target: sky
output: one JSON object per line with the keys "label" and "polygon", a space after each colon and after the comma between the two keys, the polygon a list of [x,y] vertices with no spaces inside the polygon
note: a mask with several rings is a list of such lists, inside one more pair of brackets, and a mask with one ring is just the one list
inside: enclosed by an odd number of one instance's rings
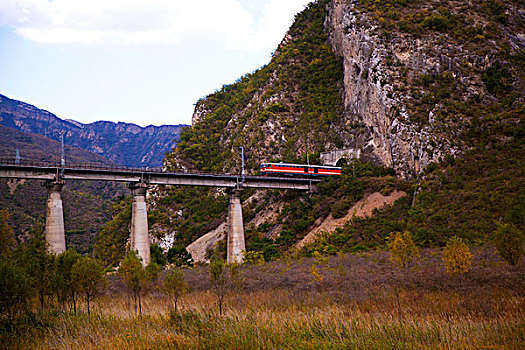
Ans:
{"label": "sky", "polygon": [[59,118],[88,123],[100,120],[133,123],[140,125],[190,124],[194,106],[197,100],[265,65],[291,25],[295,14],[304,9],[310,0],[0,0],[0,94],[28,103],[56,114]]}

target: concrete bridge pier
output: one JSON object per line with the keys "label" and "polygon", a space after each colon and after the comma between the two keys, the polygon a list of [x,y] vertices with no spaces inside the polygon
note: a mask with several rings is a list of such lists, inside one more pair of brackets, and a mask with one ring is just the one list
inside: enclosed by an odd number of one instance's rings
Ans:
{"label": "concrete bridge pier", "polygon": [[234,189],[228,191],[229,195],[228,224],[227,247],[227,262],[231,263],[235,262],[239,263],[243,263],[243,256],[242,251],[245,251],[245,243],[243,225],[242,210],[241,199],[242,189]]}
{"label": "concrete bridge pier", "polygon": [[137,252],[138,255],[142,260],[144,266],[148,265],[150,261],[150,248],[147,215],[147,211],[145,198],[148,187],[146,183],[129,183],[128,187],[132,192],[133,196],[131,226],[131,249]]}
{"label": "concrete bridge pier", "polygon": [[47,202],[46,215],[45,238],[49,245],[49,250],[56,254],[63,253],[66,249],[64,222],[63,211],[63,203],[61,197],[61,191],[64,184],[63,179],[58,181],[47,181],[43,184],[46,188],[48,192],[48,198]]}

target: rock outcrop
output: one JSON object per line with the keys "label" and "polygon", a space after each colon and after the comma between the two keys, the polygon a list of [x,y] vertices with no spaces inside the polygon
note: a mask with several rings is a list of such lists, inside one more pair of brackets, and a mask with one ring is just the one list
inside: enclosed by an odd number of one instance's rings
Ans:
{"label": "rock outcrop", "polygon": [[404,191],[393,191],[393,192],[385,196],[378,192],[376,192],[364,197],[352,206],[344,217],[336,219],[330,214],[320,223],[320,225],[311,230],[306,236],[295,245],[296,249],[300,249],[306,245],[315,241],[322,233],[330,234],[334,232],[337,228],[341,228],[354,217],[360,217],[362,218],[371,216],[374,210],[378,210],[388,205],[392,205],[397,200],[407,195]]}

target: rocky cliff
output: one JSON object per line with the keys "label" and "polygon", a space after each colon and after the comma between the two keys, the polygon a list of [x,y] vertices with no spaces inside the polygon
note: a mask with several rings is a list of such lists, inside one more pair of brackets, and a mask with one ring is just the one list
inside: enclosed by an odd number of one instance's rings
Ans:
{"label": "rocky cliff", "polygon": [[0,94],[0,124],[9,127],[25,132],[40,134],[58,140],[60,131],[65,131],[64,140],[66,144],[77,147],[99,154],[116,163],[128,166],[161,166],[164,154],[172,149],[177,143],[183,125],[171,125],[140,127],[134,124],[120,122],[116,123],[103,121],[88,124],[84,124],[74,121],[61,119],[49,112],[23,102],[10,99]]}
{"label": "rocky cliff", "polygon": [[372,154],[382,163],[395,169],[403,177],[417,175],[428,163],[441,161],[445,155],[455,155],[465,147],[465,131],[472,127],[473,113],[464,109],[465,105],[493,105],[497,97],[490,85],[486,86],[487,72],[499,66],[499,75],[507,80],[500,84],[513,84],[516,92],[522,91],[515,100],[523,102],[523,74],[513,58],[522,55],[525,47],[524,10],[517,2],[493,2],[467,1],[460,4],[450,1],[399,1],[333,0],[327,5],[328,13],[325,24],[331,46],[336,53],[344,58],[344,118],[351,123],[360,125],[365,136],[360,139],[354,137],[344,141],[351,147],[362,148]]}

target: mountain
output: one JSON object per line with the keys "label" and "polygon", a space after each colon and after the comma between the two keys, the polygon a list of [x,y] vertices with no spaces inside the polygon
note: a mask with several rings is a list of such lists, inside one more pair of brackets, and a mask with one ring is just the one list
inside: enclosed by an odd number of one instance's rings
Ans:
{"label": "mountain", "polygon": [[[441,246],[454,234],[474,244],[486,242],[501,223],[509,223],[523,231],[525,219],[525,153],[523,124],[525,113],[525,19],[520,1],[477,1],[353,0],[320,0],[312,3],[298,15],[268,64],[196,102],[191,128],[183,129],[179,145],[165,157],[168,168],[239,173],[240,162],[237,147],[243,146],[247,173],[257,174],[259,163],[267,161],[306,162],[308,153],[311,163],[319,163],[321,152],[349,149],[360,157],[343,168],[343,177],[323,180],[316,194],[279,193],[263,191],[245,191],[243,203],[247,251],[264,251],[265,258],[272,258],[295,246],[309,253],[365,250],[383,246],[391,231],[411,231],[418,245]],[[153,236],[185,246],[206,234],[208,243],[222,240],[227,199],[221,190],[158,188],[151,198]],[[357,205],[369,208],[360,218],[352,217]],[[316,241],[309,233],[323,231],[329,233]],[[201,246],[200,256],[214,248]],[[382,208],[387,201],[393,205]]]}
{"label": "mountain", "polygon": [[70,120],[62,120],[52,113],[22,102],[7,98],[6,96],[0,95],[0,124],[12,128],[28,133],[39,134],[58,140],[60,132],[65,132],[64,137],[65,144],[77,147],[102,155],[107,159],[121,165],[132,166],[161,166],[164,154],[172,149],[176,144],[184,125],[170,125],[141,127],[134,124],[120,122],[116,123],[104,121],[100,121],[88,124],[84,124]]}
{"label": "mountain", "polygon": [[[515,1],[498,1],[487,3],[468,1],[459,7],[454,1],[341,0],[315,2],[299,15],[275,53],[269,64],[197,102],[192,127],[181,135],[181,142],[172,157],[173,163],[186,167],[198,167],[229,170],[235,168],[234,146],[244,146],[250,172],[256,171],[259,163],[267,160],[304,161],[307,152],[317,157],[320,152],[350,148],[359,151],[361,158],[394,169],[399,176],[407,179],[417,177],[431,162],[438,162],[448,155],[455,156],[475,146],[479,129],[500,133],[497,129],[514,130],[521,128],[525,74],[523,70],[525,39],[525,22],[522,8]],[[495,121],[494,114],[503,116]]]}

